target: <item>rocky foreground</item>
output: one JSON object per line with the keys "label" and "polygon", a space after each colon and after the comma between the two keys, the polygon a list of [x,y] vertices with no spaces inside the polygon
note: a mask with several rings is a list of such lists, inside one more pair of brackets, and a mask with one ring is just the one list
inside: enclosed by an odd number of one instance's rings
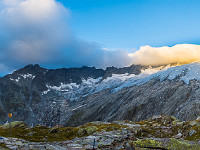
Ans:
{"label": "rocky foreground", "polygon": [[57,126],[50,128],[44,126],[38,125],[34,127],[30,128],[23,122],[11,122],[11,137],[9,137],[9,125],[7,124],[0,126],[0,136],[3,136],[0,139],[0,148],[5,150],[9,149],[16,150],[42,149],[57,150],[76,150],[93,149],[93,147],[96,149],[113,149],[120,150],[118,149],[137,150],[150,150],[154,149],[167,150],[196,150],[200,149],[200,119],[193,121],[182,122],[173,117],[163,116],[155,116],[145,120],[138,122],[127,121],[103,122],[91,122],[86,124],[82,126],[74,127],[61,127]]}

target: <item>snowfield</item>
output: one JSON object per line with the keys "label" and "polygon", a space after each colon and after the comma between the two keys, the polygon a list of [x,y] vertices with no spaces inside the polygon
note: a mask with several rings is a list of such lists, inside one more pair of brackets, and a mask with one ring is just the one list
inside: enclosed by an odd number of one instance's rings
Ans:
{"label": "snowfield", "polygon": [[125,73],[126,74],[112,74],[112,76],[105,79],[102,78],[102,77],[94,79],[95,78],[82,79],[82,83],[79,85],[75,83],[66,84],[62,83],[60,83],[60,86],[54,86],[46,85],[47,89],[47,90],[42,92],[42,95],[45,95],[53,91],[54,92],[58,92],[65,95],[65,98],[72,100],[76,100],[81,97],[84,97],[91,94],[99,92],[106,89],[112,89],[112,92],[115,92],[125,87],[133,86],[137,84],[142,83],[146,78],[155,73],[163,69],[166,69],[170,67],[171,66],[163,66],[155,68],[150,67],[147,69],[141,71],[141,74],[138,75]]}
{"label": "snowfield", "polygon": [[166,79],[183,81],[187,84],[189,84],[190,80],[195,80],[193,79],[200,81],[200,65],[199,61],[194,63],[188,64],[185,65],[172,67],[168,66],[163,66],[155,68],[150,67],[147,69],[141,71],[141,74],[138,75],[125,73],[126,74],[112,74],[112,76],[105,79],[101,77],[96,79],[92,78],[88,78],[87,80],[83,79],[82,78],[82,83],[79,85],[75,83],[65,84],[60,82],[60,86],[53,86],[47,85],[45,86],[49,89],[47,90],[42,92],[42,95],[48,94],[50,91],[59,92],[65,95],[65,97],[70,99],[71,100],[75,100],[81,97],[83,97],[91,94],[96,93],[109,88],[113,91],[111,92],[116,92],[122,89],[123,88],[143,84],[153,79],[158,79],[162,81]]}

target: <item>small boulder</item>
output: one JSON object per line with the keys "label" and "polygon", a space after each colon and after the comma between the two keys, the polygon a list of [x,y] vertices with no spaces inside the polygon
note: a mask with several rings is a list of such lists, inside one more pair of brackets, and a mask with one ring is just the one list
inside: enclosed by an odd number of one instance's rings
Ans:
{"label": "small boulder", "polygon": [[107,127],[106,130],[107,131],[119,130],[118,129],[117,127],[109,126],[111,127]]}
{"label": "small boulder", "polygon": [[87,130],[83,128],[80,128],[78,131],[78,135],[81,136],[83,136],[87,135]]}
{"label": "small boulder", "polygon": [[191,136],[197,132],[194,130],[190,130],[189,132],[189,136]]}
{"label": "small boulder", "polygon": [[90,126],[86,128],[87,132],[89,135],[92,134],[98,130],[98,128],[94,126]]}
{"label": "small boulder", "polygon": [[37,125],[33,128],[43,129],[47,129],[48,127],[41,125],[37,124],[39,125]]}
{"label": "small boulder", "polygon": [[198,125],[198,122],[196,121],[191,121],[189,124],[192,126]]}
{"label": "small boulder", "polygon": [[57,124],[56,126],[50,129],[49,130],[50,135],[51,134],[56,133],[58,133],[59,129],[59,126]]}
{"label": "small boulder", "polygon": [[177,138],[175,139],[179,139],[183,136],[181,135],[183,134],[179,133],[173,137]]}

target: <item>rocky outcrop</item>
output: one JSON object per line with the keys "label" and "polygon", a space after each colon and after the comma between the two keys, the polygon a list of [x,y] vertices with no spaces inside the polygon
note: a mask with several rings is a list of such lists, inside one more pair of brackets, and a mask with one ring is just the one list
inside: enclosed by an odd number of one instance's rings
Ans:
{"label": "rocky outcrop", "polygon": [[[146,120],[143,120],[139,122],[127,121],[102,122],[98,121],[88,123],[82,126],[76,127],[57,127],[50,128],[38,125],[32,128],[12,127],[11,133],[12,137],[8,137],[8,130],[0,127],[0,136],[5,136],[2,138],[0,138],[0,148],[16,150],[29,149],[65,150],[74,149],[83,150],[87,149],[108,150],[120,150],[122,149],[131,150],[135,149],[140,150],[151,150],[155,149],[166,150],[198,150],[200,147],[199,139],[200,141],[200,120],[198,120],[183,122],[179,120],[172,116],[166,116],[154,116]],[[53,130],[57,132],[48,132]]]}
{"label": "rocky outcrop", "polygon": [[104,74],[103,78],[106,79],[107,77],[111,77],[113,73],[114,74],[125,74],[125,73],[138,75],[139,74],[140,74],[142,69],[145,69],[149,67],[147,66],[136,65],[132,65],[129,67],[118,68],[114,67],[107,67]]}

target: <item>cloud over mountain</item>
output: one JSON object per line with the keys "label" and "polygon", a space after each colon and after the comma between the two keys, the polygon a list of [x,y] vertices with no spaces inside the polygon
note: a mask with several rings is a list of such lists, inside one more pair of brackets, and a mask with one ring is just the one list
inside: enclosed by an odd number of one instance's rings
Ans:
{"label": "cloud over mountain", "polygon": [[0,62],[1,68],[8,68],[0,71],[12,69],[18,66],[25,65],[31,63],[37,63],[52,66],[58,67],[65,66],[81,66],[85,65],[101,67],[110,66],[112,65],[117,66],[129,65],[131,61],[130,57],[128,56],[128,52],[122,51],[106,51],[99,45],[95,43],[91,43],[80,39],[72,34],[68,25],[68,21],[70,14],[70,10],[66,8],[60,3],[53,0],[2,0],[0,3],[0,42],[2,43],[0,46]]}
{"label": "cloud over mountain", "polygon": [[188,44],[178,44],[172,47],[162,46],[164,47],[157,47],[143,46],[136,52],[132,54],[129,54],[129,56],[131,56],[134,64],[149,65],[161,65],[173,63],[191,63],[195,61],[200,60],[200,45]]}

